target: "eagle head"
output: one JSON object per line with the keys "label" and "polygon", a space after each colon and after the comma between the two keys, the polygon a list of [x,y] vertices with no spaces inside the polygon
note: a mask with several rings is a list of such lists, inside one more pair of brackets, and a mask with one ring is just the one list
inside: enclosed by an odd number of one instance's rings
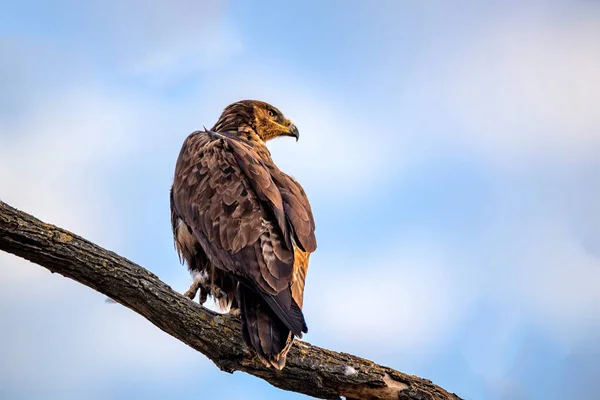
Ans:
{"label": "eagle head", "polygon": [[283,114],[279,109],[265,102],[256,100],[242,100],[226,107],[220,117],[213,130],[218,131],[242,131],[247,128],[251,129],[265,142],[274,138],[284,136],[289,136],[299,139],[299,132],[297,127],[288,119]]}

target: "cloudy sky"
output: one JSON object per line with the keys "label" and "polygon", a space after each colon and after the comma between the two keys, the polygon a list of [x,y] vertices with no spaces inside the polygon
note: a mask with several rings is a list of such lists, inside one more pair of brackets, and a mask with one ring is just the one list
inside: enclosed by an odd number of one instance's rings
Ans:
{"label": "cloudy sky", "polygon": [[[168,196],[175,160],[184,137],[196,128],[211,127],[226,104],[248,97],[272,102],[296,122],[301,132],[301,141],[279,140],[270,145],[277,164],[303,184],[313,204],[319,249],[313,256],[306,288],[305,312],[310,330],[305,339],[315,344],[360,355],[411,374],[424,376],[467,399],[526,399],[593,398],[600,388],[600,163],[600,1],[465,2],[335,1],[115,1],[25,0],[2,3],[0,28],[0,199],[51,223],[73,231],[146,267],[178,291],[185,291],[191,279],[178,261],[170,232]],[[120,305],[104,303],[105,296],[8,254],[0,255],[0,399],[203,398],[212,394],[224,399],[301,399],[307,396],[282,392],[248,375],[221,373],[211,362]]]}

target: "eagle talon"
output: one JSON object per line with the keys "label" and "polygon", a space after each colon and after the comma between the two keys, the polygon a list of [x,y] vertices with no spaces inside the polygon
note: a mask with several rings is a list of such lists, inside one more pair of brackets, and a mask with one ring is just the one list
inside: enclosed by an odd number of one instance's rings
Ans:
{"label": "eagle talon", "polygon": [[196,297],[197,293],[201,286],[200,282],[198,281],[194,281],[190,287],[183,295],[187,297],[192,300]]}
{"label": "eagle talon", "polygon": [[183,295],[187,297],[193,301],[198,293],[199,291],[200,293],[198,301],[201,306],[207,301],[208,291],[202,284],[199,280],[195,280],[191,285],[189,289]]}

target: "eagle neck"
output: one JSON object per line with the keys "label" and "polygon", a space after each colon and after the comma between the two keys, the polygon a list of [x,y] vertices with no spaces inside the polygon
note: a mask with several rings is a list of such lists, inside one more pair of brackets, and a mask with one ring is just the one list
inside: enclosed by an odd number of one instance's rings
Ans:
{"label": "eagle neck", "polygon": [[248,125],[238,127],[238,132],[237,130],[236,136],[245,141],[254,149],[259,156],[266,160],[271,160],[271,155],[265,143],[256,132],[253,128]]}
{"label": "eagle neck", "polygon": [[225,132],[242,140],[254,149],[258,155],[262,157],[266,160],[271,160],[271,155],[265,143],[256,132],[253,127],[246,123],[243,123],[236,126],[226,127],[228,129],[225,129],[218,123],[213,127],[212,131],[219,132]]}

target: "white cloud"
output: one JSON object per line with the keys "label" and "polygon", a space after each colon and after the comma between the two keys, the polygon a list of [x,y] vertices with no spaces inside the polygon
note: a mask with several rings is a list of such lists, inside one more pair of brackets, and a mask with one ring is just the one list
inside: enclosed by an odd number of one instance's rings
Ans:
{"label": "white cloud", "polygon": [[207,70],[217,67],[243,50],[243,46],[240,40],[229,30],[221,26],[202,26],[200,31],[189,36],[179,37],[174,42],[161,47],[137,60],[130,62],[128,70],[132,73],[148,78],[156,84],[167,82],[169,78],[192,73],[201,70]]}
{"label": "white cloud", "polygon": [[352,258],[342,255],[326,257],[313,256],[309,278],[306,289],[305,312],[309,321],[310,341],[320,340],[343,348],[347,351],[356,351],[374,357],[393,354],[411,355],[416,356],[425,353],[435,354],[434,349],[442,344],[470,310],[468,301],[474,297],[473,289],[465,289],[457,272],[452,270],[450,255],[438,248],[430,238],[420,238],[408,243],[389,243],[384,246],[387,250],[376,254],[354,252]]}
{"label": "white cloud", "polygon": [[600,258],[588,253],[563,221],[546,217],[541,221],[534,216],[533,220],[525,219],[514,225],[515,229],[511,234],[507,256],[503,257],[503,270],[495,271],[497,280],[491,289],[497,297],[497,301],[507,303],[509,307],[520,310],[561,339],[569,343],[585,338],[592,332],[597,332],[600,327],[600,295],[597,284],[600,280]]}
{"label": "white cloud", "polygon": [[[600,292],[596,289],[600,278],[600,259],[586,250],[569,222],[569,212],[562,200],[538,194],[541,198],[523,202],[518,188],[513,184],[501,188],[487,212],[488,224],[475,235],[468,234],[469,242],[448,249],[443,237],[424,236],[415,231],[404,236],[415,238],[411,243],[394,242],[381,244],[378,248],[386,251],[367,252],[349,250],[352,254],[331,254],[322,249],[313,256],[306,288],[305,312],[309,325],[308,341],[335,346],[376,358],[392,353],[416,357],[414,362],[423,362],[428,354],[439,356],[440,349],[459,334],[465,359],[480,376],[492,381],[503,378],[512,368],[515,354],[513,348],[521,339],[524,328],[535,327],[554,339],[557,346],[567,347],[592,337],[600,330]],[[482,303],[490,306],[486,315],[480,315]],[[594,215],[596,206],[581,211]]]}
{"label": "white cloud", "polygon": [[[0,350],[4,356],[0,366],[0,386],[6,388],[18,388],[21,393],[44,393],[56,395],[62,391],[71,396],[77,393],[84,395],[101,382],[125,375],[130,382],[136,379],[174,380],[192,367],[196,371],[211,364],[206,358],[157,328],[140,316],[118,304],[106,304],[102,295],[63,277],[46,273],[46,278],[7,286],[3,285],[0,297],[3,303],[11,305],[0,310],[7,327],[0,335]],[[40,270],[39,266],[29,265],[22,267]]]}
{"label": "white cloud", "polygon": [[109,185],[109,177],[116,172],[137,142],[139,131],[135,121],[142,114],[123,98],[90,88],[86,90],[59,93],[56,100],[43,103],[28,112],[27,117],[14,124],[0,135],[0,181],[2,189],[2,200],[46,220],[93,238],[103,235],[116,243],[119,232],[109,232],[106,215],[102,215],[100,209],[109,198],[102,190]]}
{"label": "white cloud", "polygon": [[[452,49],[451,56],[444,52],[445,59],[416,76],[411,91],[421,101],[420,106],[432,109],[434,113],[444,117],[448,123],[447,131],[440,134],[450,141],[478,154],[483,159],[506,167],[516,162],[518,166],[549,160],[577,163],[593,161],[600,147],[600,115],[596,109],[600,99],[600,49],[597,39],[600,35],[596,18],[580,15],[576,18],[562,18],[558,15],[523,9],[521,14],[502,17],[472,31],[470,37]],[[423,60],[428,65],[432,60]]]}
{"label": "white cloud", "polygon": [[91,1],[86,3],[85,7],[73,7],[70,1],[57,3],[64,29],[77,35],[76,41],[68,35],[56,37],[52,40],[65,43],[71,51],[75,50],[89,62],[98,63],[98,56],[102,57],[102,62],[129,73],[140,76],[157,85],[161,85],[187,74],[219,65],[244,49],[234,26],[228,25],[224,18],[226,9],[230,6],[224,0],[204,0],[198,1],[178,0],[167,3],[156,1],[142,1],[136,0],[124,2],[111,0],[109,1]]}
{"label": "white cloud", "polygon": [[187,368],[192,364],[209,366],[209,362],[206,358],[178,340],[163,332],[141,316],[120,305],[96,302],[95,307],[90,307],[87,311],[88,317],[75,334],[76,347],[72,349],[75,357],[79,354],[86,353],[88,358],[92,358],[92,367],[102,364],[107,367],[115,368],[114,364],[115,360],[119,360],[117,368],[130,371],[136,369],[143,368],[155,375],[155,379],[168,379]]}

